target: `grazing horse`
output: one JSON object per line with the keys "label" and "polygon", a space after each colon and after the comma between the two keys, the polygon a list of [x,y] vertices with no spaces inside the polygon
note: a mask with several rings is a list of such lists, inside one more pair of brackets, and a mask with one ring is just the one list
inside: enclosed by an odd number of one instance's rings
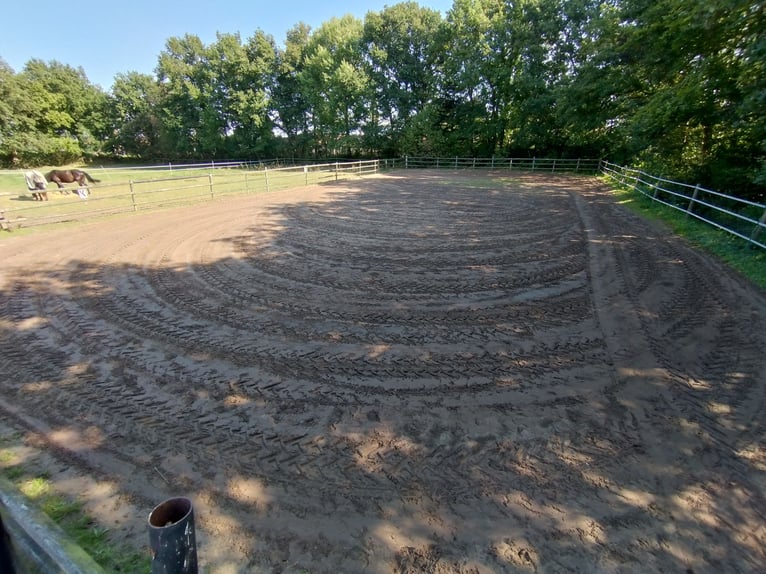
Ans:
{"label": "grazing horse", "polygon": [[49,182],[55,182],[61,191],[64,187],[63,183],[77,183],[81,187],[88,187],[86,182],[97,183],[100,181],[91,177],[87,172],[76,169],[71,169],[67,170],[53,170],[45,175],[45,179]]}
{"label": "grazing horse", "polygon": [[32,196],[35,201],[47,201],[48,199],[46,188],[47,188],[47,180],[41,173],[35,170],[31,170],[24,173],[25,180],[28,188],[32,193]]}

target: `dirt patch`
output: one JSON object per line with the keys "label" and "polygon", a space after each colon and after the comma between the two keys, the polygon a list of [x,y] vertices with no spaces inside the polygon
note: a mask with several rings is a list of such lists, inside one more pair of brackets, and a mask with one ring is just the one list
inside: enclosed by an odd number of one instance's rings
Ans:
{"label": "dirt patch", "polygon": [[212,572],[481,572],[754,571],[766,561],[764,422],[766,299],[716,262],[623,209],[594,178],[421,170],[125,218],[0,242],[0,386],[5,422],[27,438],[29,457],[82,496],[114,535],[144,548],[146,517],[154,505],[170,496],[189,496],[196,506],[200,565]]}

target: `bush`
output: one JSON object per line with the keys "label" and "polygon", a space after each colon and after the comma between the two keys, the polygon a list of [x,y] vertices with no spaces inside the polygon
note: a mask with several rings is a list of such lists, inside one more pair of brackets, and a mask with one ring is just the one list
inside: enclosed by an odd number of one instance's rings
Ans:
{"label": "bush", "polygon": [[4,167],[16,168],[33,167],[44,165],[62,165],[78,161],[82,158],[83,152],[78,141],[68,137],[53,136],[36,133],[25,133],[12,136],[0,144],[0,163]]}

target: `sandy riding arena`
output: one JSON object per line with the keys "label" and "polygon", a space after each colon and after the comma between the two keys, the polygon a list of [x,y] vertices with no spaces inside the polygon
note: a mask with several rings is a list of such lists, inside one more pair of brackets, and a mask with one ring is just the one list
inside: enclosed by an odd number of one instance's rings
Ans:
{"label": "sandy riding arena", "polygon": [[77,494],[115,538],[147,548],[146,519],[152,507],[168,497],[187,496],[194,501],[201,572],[405,573],[532,572],[755,572],[766,565],[766,297],[710,258],[622,207],[596,178],[510,173],[413,171],[119,218],[0,241],[0,414],[4,431],[24,437],[30,464],[40,465],[61,489]]}

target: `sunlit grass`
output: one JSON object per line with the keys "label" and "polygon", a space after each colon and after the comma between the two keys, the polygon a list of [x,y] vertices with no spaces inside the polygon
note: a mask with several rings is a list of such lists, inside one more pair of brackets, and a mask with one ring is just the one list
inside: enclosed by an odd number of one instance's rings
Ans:
{"label": "sunlit grass", "polygon": [[[18,462],[16,455],[7,448],[0,448],[0,471],[5,478],[11,482],[30,503],[38,508],[60,527],[66,535],[107,572],[137,573],[150,571],[151,561],[147,554],[113,543],[109,539],[109,530],[100,526],[85,512],[83,503],[57,494],[48,476],[44,473],[32,473]],[[7,444],[4,439],[0,444]]]}
{"label": "sunlit grass", "polygon": [[[65,187],[67,193],[62,194],[54,184],[47,186],[48,201],[34,201],[28,192],[21,170],[11,173],[0,173],[0,207],[10,228],[18,234],[28,234],[30,229],[49,227],[50,223],[59,226],[86,220],[132,214],[217,200],[228,196],[256,194],[291,189],[346,178],[357,173],[353,167],[343,167],[336,173],[330,164],[320,168],[302,169],[304,168],[262,170],[231,168],[155,169],[129,170],[117,168],[85,168],[87,172],[100,181],[89,186],[93,193],[85,200],[73,193],[77,187],[71,184]],[[0,233],[0,239],[10,236],[10,233]]]}

